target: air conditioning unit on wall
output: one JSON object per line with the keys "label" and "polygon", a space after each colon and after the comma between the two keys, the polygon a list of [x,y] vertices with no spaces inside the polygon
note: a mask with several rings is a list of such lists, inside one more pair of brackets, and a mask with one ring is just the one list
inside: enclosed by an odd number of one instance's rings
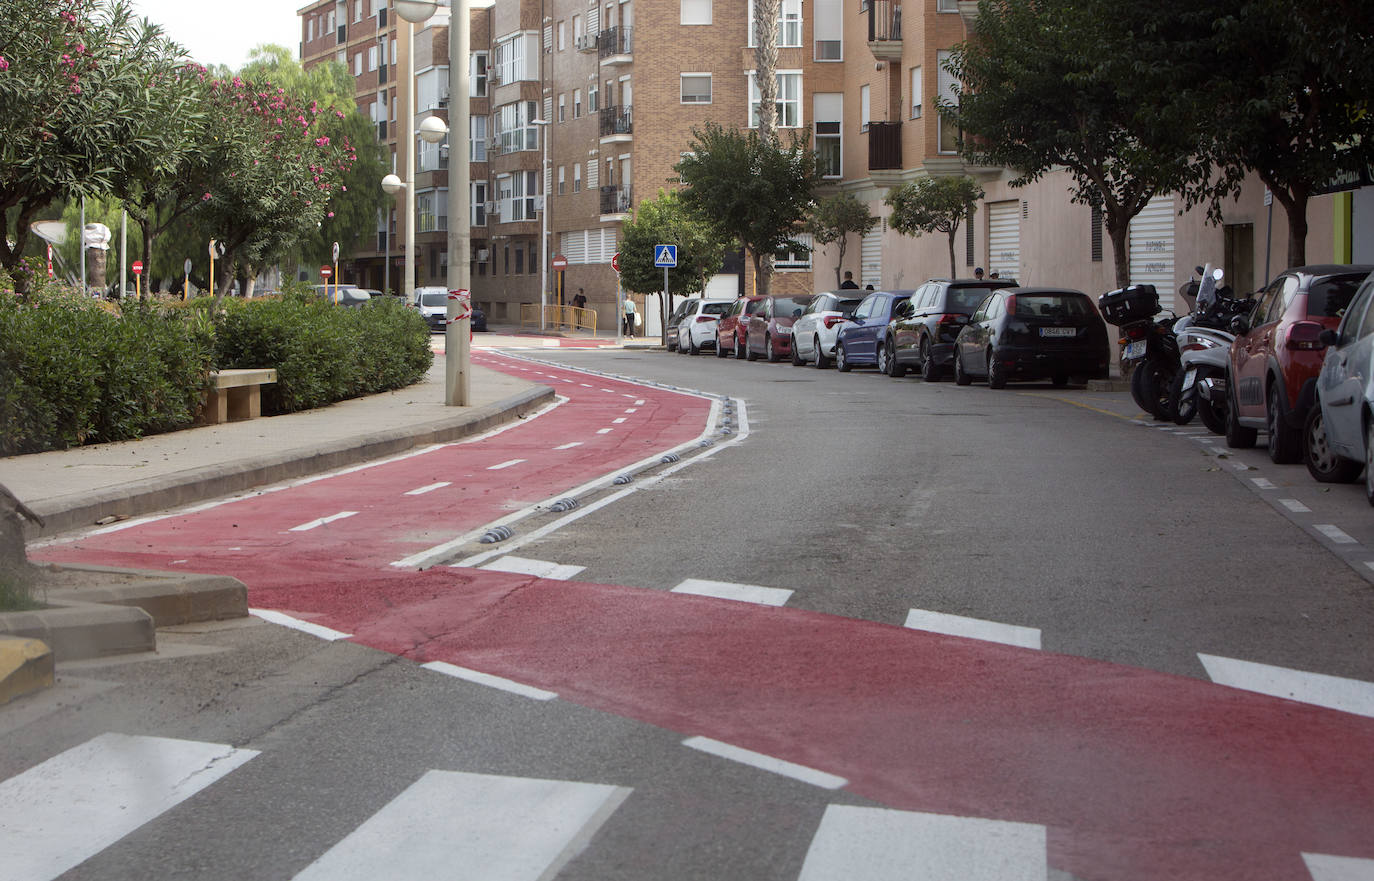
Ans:
{"label": "air conditioning unit on wall", "polygon": [[476,251],[476,258],[477,262],[484,263],[488,262],[490,259],[490,253],[489,249],[483,248]]}

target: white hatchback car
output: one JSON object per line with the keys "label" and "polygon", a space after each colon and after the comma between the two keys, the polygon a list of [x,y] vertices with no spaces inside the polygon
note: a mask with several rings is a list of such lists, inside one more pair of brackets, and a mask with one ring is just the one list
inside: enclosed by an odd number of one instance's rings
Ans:
{"label": "white hatchback car", "polygon": [[794,364],[812,363],[818,368],[825,368],[829,366],[834,355],[839,327],[851,318],[866,292],[845,290],[818,294],[792,325],[792,358]]}
{"label": "white hatchback car", "polygon": [[716,347],[717,336],[716,332],[719,319],[730,307],[734,301],[730,299],[721,300],[696,298],[687,300],[689,306],[682,315],[676,328],[678,339],[678,349],[680,353],[696,355],[704,349],[712,349]]}

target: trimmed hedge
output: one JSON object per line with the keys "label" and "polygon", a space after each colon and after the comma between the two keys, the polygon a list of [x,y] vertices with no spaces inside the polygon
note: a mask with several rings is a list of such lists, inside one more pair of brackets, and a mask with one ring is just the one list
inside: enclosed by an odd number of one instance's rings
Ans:
{"label": "trimmed hedge", "polygon": [[73,294],[42,290],[22,300],[0,289],[0,455],[13,455],[137,437],[189,427],[198,413],[210,371],[218,367],[276,368],[279,382],[262,390],[265,416],[321,406],[347,398],[405,387],[422,379],[433,363],[428,326],[419,313],[390,298],[355,309],[338,307],[305,293],[260,300],[227,300],[212,322],[209,316],[211,301],[116,305]]}
{"label": "trimmed hedge", "polygon": [[225,301],[226,308],[215,318],[216,364],[223,368],[274,368],[279,372],[276,384],[262,387],[263,414],[276,415],[325,405],[341,400],[404,387],[423,379],[433,362],[428,326],[419,313],[390,298],[356,308],[339,307],[311,294],[288,293],[280,298],[260,301]]}

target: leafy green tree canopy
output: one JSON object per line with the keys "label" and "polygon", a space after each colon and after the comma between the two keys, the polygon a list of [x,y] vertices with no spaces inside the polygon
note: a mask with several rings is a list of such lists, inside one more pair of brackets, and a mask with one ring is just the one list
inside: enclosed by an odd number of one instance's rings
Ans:
{"label": "leafy green tree canopy", "polygon": [[848,236],[852,234],[866,235],[879,223],[879,218],[873,215],[867,206],[850,193],[839,193],[820,200],[813,206],[805,224],[805,229],[811,233],[815,242],[822,245],[838,243],[838,255],[835,269],[836,287],[841,283],[841,275],[847,249]]}
{"label": "leafy green tree canopy", "polygon": [[810,209],[818,179],[814,155],[807,137],[793,134],[787,146],[766,143],[756,131],[729,130],[710,122],[704,128],[694,128],[690,151],[675,167],[685,186],[681,197],[687,209],[716,229],[720,238],[736,242],[751,252],[760,294],[769,294],[770,274],[764,271],[762,257],[785,250],[806,251],[806,247],[792,238]]}
{"label": "leafy green tree canopy", "polygon": [[623,224],[623,239],[620,249],[620,280],[626,290],[646,294],[663,290],[664,270],[654,265],[654,249],[658,244],[677,244],[678,265],[667,272],[670,295],[682,295],[703,291],[709,279],[722,267],[726,247],[713,228],[687,211],[680,192],[660,190],[655,199],[640,201],[632,217]]}
{"label": "leafy green tree canopy", "polygon": [[900,233],[911,236],[939,232],[947,235],[951,278],[956,276],[955,249],[955,237],[961,223],[967,216],[971,220],[978,199],[982,198],[984,191],[970,176],[952,176],[935,178],[922,178],[891,190],[885,199],[885,203],[892,208],[888,223]]}

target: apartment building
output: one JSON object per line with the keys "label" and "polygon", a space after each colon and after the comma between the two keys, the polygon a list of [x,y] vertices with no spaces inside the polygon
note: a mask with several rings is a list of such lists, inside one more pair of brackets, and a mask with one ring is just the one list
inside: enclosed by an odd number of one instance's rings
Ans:
{"label": "apartment building", "polygon": [[[551,302],[568,302],[581,288],[597,310],[614,313],[617,278],[610,264],[633,206],[674,185],[673,166],[690,146],[693,128],[708,122],[744,127],[756,124],[758,99],[753,42],[755,4],[690,0],[497,0],[492,7],[473,9],[470,69],[472,286],[474,299],[495,322],[517,322],[522,305],[537,304],[544,284]],[[1055,173],[1025,188],[1012,188],[1005,169],[971,167],[958,156],[955,133],[935,110],[937,97],[957,95],[958,86],[943,68],[949,51],[976,26],[977,3],[964,0],[783,0],[778,23],[777,110],[780,129],[810,135],[824,179],[821,194],[849,191],[885,219],[888,189],[923,176],[972,174],[987,193],[959,234],[955,274],[966,275],[978,265],[1030,284],[1056,284],[1096,293],[1115,286],[1112,257],[1099,215],[1070,201],[1068,177]],[[1272,214],[1257,183],[1226,207],[1223,226],[1210,226],[1200,210],[1180,214],[1180,200],[1162,195],[1134,222],[1131,234],[1131,279],[1174,291],[1197,263],[1224,264],[1237,290],[1252,289],[1282,267],[1286,229],[1281,211]],[[388,16],[384,0],[326,0],[301,9],[306,64],[333,58],[348,64],[358,84],[358,105],[378,123],[379,138],[397,153],[396,122],[407,112],[396,72],[405,69],[410,48],[405,23]],[[907,289],[951,270],[944,236],[905,237],[883,221],[868,235],[848,243],[845,268],[874,288]],[[1311,260],[1374,259],[1374,187],[1314,198],[1309,216]],[[448,150],[417,142],[417,284],[445,284]],[[447,115],[447,8],[416,31],[416,118]],[[379,223],[377,249],[355,252],[348,267],[369,287],[385,283],[397,290],[404,219],[399,196],[392,216]],[[838,248],[777,256],[774,292],[796,292],[834,287]],[[754,291],[751,261],[736,253],[707,289],[728,296]]]}

